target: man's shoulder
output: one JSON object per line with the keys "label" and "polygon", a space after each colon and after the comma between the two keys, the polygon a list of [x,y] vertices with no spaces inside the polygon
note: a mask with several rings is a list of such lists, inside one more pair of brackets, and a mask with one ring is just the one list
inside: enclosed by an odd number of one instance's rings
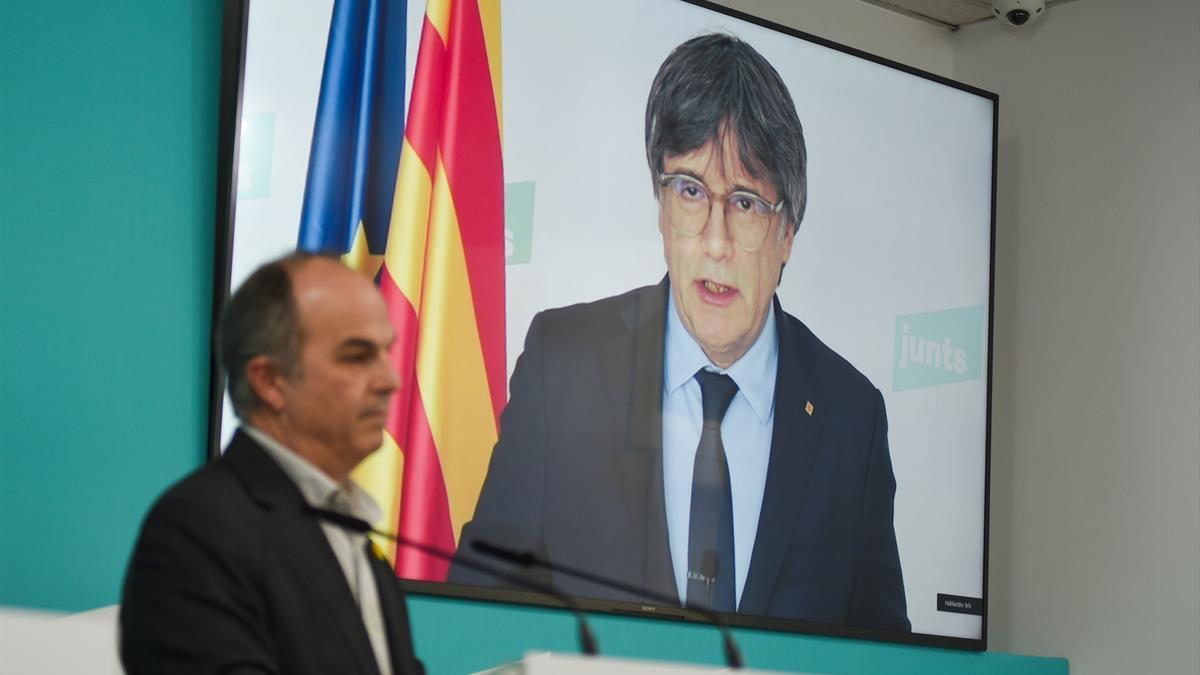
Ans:
{"label": "man's shoulder", "polygon": [[[154,503],[147,515],[143,527],[145,531],[169,530],[195,532],[198,536],[213,532],[220,533],[221,537],[231,538],[240,533],[250,533],[254,528],[260,511],[245,483],[246,478],[233,468],[231,453],[235,454],[248,452],[247,448],[234,446],[243,444],[236,443],[220,458],[212,460],[193,471],[165,490]],[[249,452],[265,453],[255,446]]]}
{"label": "man's shoulder", "polygon": [[874,397],[878,391],[876,385],[863,373],[847,359],[824,342],[805,324],[793,315],[781,310],[777,314],[777,319],[781,324],[779,332],[781,337],[780,350],[789,349],[800,358],[802,366],[812,374],[826,388],[846,395]]}
{"label": "man's shoulder", "polygon": [[172,501],[226,501],[217,497],[237,487],[237,482],[223,457],[208,461],[168,487],[159,500]]}
{"label": "man's shoulder", "polygon": [[658,307],[658,314],[663,314],[660,306],[666,302],[662,284],[639,287],[623,293],[591,301],[541,311],[534,319],[530,330],[537,330],[541,336],[548,336],[573,343],[588,342],[630,332],[638,325],[639,319]]}
{"label": "man's shoulder", "polygon": [[219,459],[210,462],[192,472],[165,490],[158,498],[146,516],[145,528],[152,529],[158,526],[179,526],[192,522],[205,527],[211,525],[234,526],[244,522],[245,506],[249,503],[239,483],[224,461]]}

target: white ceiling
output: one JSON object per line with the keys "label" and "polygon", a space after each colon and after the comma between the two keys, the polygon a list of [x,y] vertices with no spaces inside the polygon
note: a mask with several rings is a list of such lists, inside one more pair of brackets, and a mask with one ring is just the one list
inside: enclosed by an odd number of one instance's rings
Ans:
{"label": "white ceiling", "polygon": [[[862,1],[954,30],[964,25],[993,19],[990,0],[862,0]],[[1046,4],[1047,8],[1072,0],[1047,0]]]}

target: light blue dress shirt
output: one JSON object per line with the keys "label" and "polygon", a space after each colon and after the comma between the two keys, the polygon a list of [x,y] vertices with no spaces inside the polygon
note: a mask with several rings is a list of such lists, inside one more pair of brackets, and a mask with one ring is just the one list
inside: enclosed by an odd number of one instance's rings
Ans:
{"label": "light blue dress shirt", "polygon": [[665,338],[663,406],[663,454],[664,492],[670,549],[674,574],[681,603],[686,600],[688,551],[693,467],[703,420],[701,390],[693,375],[702,368],[729,375],[740,388],[723,419],[721,435],[730,472],[734,528],[735,600],[740,604],[755,541],[768,467],[773,426],[774,397],[778,358],[778,343],[773,309],[768,312],[762,332],[746,354],[724,371],[713,365],[682,323],[672,293],[668,302]]}

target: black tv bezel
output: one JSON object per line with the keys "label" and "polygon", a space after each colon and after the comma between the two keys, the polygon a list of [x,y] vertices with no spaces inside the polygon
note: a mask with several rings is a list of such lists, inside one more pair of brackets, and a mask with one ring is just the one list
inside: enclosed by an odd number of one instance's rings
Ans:
{"label": "black tv bezel", "polygon": [[[904,632],[731,613],[720,615],[731,627],[973,651],[986,651],[988,630],[988,571],[990,531],[990,501],[996,229],[996,194],[998,134],[998,94],[966,84],[727,7],[707,0],[677,0],[919,77],[990,100],[993,108],[987,342],[987,382],[985,428],[984,500],[981,637],[977,639],[913,632]],[[214,338],[220,310],[229,295],[236,202],[237,169],[248,22],[250,0],[224,0],[216,202],[216,226],[211,334]],[[563,607],[559,600],[533,592],[401,579],[405,591],[424,595],[557,608]],[[709,624],[709,619],[702,614],[681,608],[574,597],[581,609],[616,615],[657,618]],[[213,348],[210,357],[208,459],[219,459],[225,378]]]}

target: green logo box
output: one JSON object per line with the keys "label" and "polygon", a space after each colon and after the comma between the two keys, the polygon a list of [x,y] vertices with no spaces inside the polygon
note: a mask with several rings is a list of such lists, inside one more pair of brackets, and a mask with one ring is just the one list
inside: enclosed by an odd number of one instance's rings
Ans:
{"label": "green logo box", "polygon": [[533,212],[535,189],[535,181],[505,183],[505,252],[506,264],[512,265],[530,263],[532,248]]}
{"label": "green logo box", "polygon": [[895,325],[895,341],[893,367],[893,391],[901,391],[979,379],[983,369],[984,329],[986,317],[984,305],[966,307],[898,316]]}
{"label": "green logo box", "polygon": [[246,115],[243,120],[240,138],[237,199],[261,199],[270,196],[273,150],[275,113],[258,113]]}

